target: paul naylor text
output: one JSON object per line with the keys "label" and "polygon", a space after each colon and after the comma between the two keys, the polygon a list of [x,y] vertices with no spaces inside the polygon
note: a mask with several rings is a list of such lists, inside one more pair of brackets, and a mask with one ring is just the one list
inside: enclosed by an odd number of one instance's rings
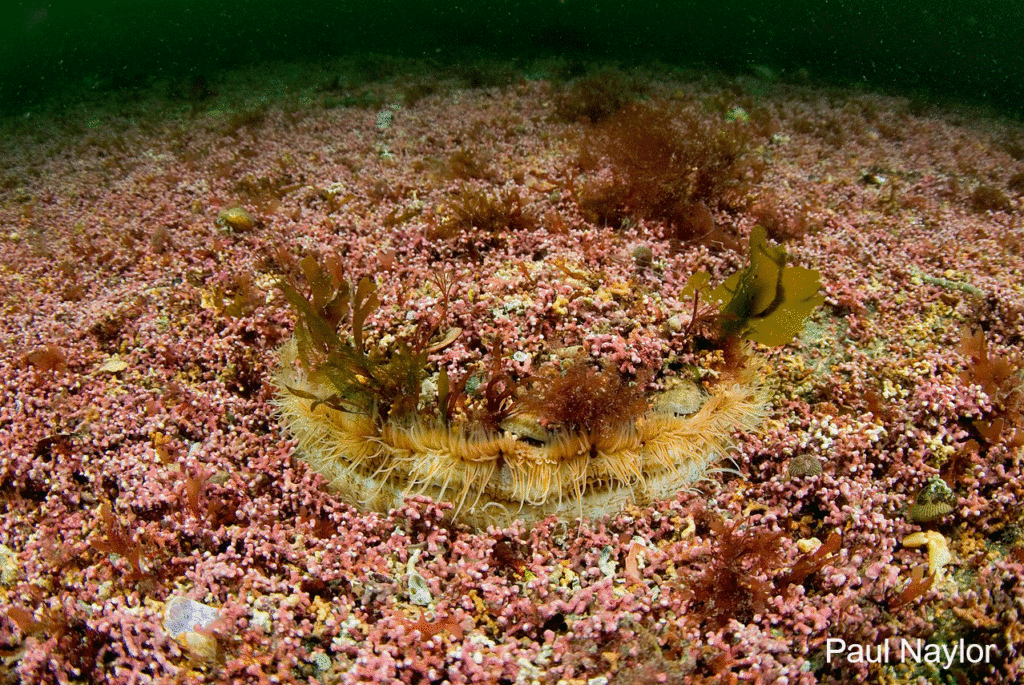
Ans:
{"label": "paul naylor text", "polygon": [[912,639],[900,639],[896,645],[892,639],[876,644],[848,643],[842,639],[829,637],[826,641],[826,659],[828,663],[841,659],[849,663],[902,663],[907,662],[935,664],[947,669],[956,664],[965,664],[991,663],[993,653],[998,653],[996,645],[988,644],[967,643],[964,639],[951,643],[930,643],[920,638]]}

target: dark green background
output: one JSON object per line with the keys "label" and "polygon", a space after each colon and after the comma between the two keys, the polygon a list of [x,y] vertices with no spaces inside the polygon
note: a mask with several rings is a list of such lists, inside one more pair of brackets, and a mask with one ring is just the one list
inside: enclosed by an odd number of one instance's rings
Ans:
{"label": "dark green background", "polygon": [[803,0],[784,2],[741,2],[737,0],[604,2],[592,0],[556,0],[451,2],[367,0],[328,3],[269,0],[242,2],[145,0],[5,1],[0,16],[0,108],[13,113],[65,88],[135,88],[159,79],[277,60],[311,61],[368,51],[430,58],[449,63],[485,55],[528,59],[557,54],[580,59],[613,59],[628,63],[653,61],[741,71],[751,64],[763,64],[785,74],[804,68],[817,80],[846,84],[857,80],[873,88],[986,102],[1018,113],[1024,104],[1024,0],[902,2]]}

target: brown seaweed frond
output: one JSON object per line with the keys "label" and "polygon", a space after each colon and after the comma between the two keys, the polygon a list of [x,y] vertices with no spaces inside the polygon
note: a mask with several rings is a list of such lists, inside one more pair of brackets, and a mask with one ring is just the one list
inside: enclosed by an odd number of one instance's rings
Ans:
{"label": "brown seaweed frond", "polygon": [[367,348],[365,331],[367,319],[380,304],[376,283],[369,277],[363,277],[354,288],[341,278],[339,270],[326,271],[313,257],[308,256],[299,262],[309,288],[309,295],[302,295],[293,284],[283,280],[278,285],[299,315],[295,330],[296,349],[299,361],[311,379],[334,388],[334,392],[326,396],[318,396],[308,391],[286,386],[288,392],[313,402],[312,410],[321,403],[340,411],[352,411],[371,415],[383,420],[410,415],[418,409],[422,383],[427,373],[428,357],[455,340],[462,330],[451,329],[438,339],[437,334],[447,318],[455,278],[446,274],[433,279],[441,294],[438,314],[421,322],[408,340],[399,340],[384,350]]}
{"label": "brown seaweed frond", "polygon": [[553,371],[535,378],[530,391],[518,400],[517,409],[538,418],[550,427],[595,435],[616,424],[631,423],[645,414],[650,407],[644,395],[642,382],[629,384],[615,368],[595,369],[586,358],[577,358],[565,371]]}

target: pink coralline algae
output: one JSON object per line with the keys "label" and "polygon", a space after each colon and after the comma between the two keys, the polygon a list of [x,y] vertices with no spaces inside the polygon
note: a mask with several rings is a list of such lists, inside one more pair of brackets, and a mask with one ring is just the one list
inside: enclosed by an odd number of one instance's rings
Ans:
{"label": "pink coralline algae", "polygon": [[[505,88],[468,88],[453,75],[433,75],[429,96],[407,100],[419,77],[397,76],[364,87],[377,109],[330,106],[326,87],[252,111],[236,105],[252,85],[242,74],[225,74],[217,98],[179,117],[156,94],[0,121],[0,307],[0,500],[0,683],[679,683],[1016,682],[1024,674],[1022,501],[1024,272],[1019,124],[963,109],[921,113],[904,98],[726,79],[682,81],[651,73],[644,91],[666,127],[717,132],[732,160],[702,195],[681,174],[656,177],[679,185],[650,192],[625,161],[581,147],[629,140],[628,126],[566,121],[558,84],[525,78]],[[708,291],[746,262],[745,246],[756,224],[783,245],[793,263],[820,272],[824,299],[791,345],[759,349],[772,395],[768,416],[692,491],[599,518],[473,529],[451,521],[452,504],[417,497],[384,514],[345,505],[301,459],[275,413],[272,376],[295,321],[277,281],[303,282],[302,256],[332,261],[347,283],[374,276],[381,303],[367,321],[367,344],[384,348],[410,336],[439,309],[438,272],[455,283],[445,325],[462,333],[432,357],[422,401],[435,401],[442,367],[478,402],[492,365],[519,382],[582,362],[655,393],[683,385],[713,389],[738,352],[719,346]],[[992,645],[991,661],[897,659],[902,643],[920,640],[936,646]],[[215,620],[168,632],[167,604],[186,600],[208,608]],[[950,506],[926,521],[912,515],[919,494],[940,479]],[[891,647],[888,663],[828,653],[828,643]],[[915,541],[941,539],[949,553],[939,574]],[[699,270],[711,275],[703,290],[686,286]],[[709,165],[715,151],[679,146]],[[76,137],[92,118],[112,124]]]}

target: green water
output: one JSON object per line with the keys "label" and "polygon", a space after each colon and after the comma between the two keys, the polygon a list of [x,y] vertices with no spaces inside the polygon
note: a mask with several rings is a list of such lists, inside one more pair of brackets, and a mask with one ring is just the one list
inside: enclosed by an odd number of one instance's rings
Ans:
{"label": "green water", "polygon": [[158,81],[277,61],[311,62],[367,52],[426,58],[445,66],[485,57],[518,60],[525,66],[535,58],[556,55],[579,60],[618,60],[623,63],[653,62],[738,73],[766,66],[773,75],[911,94],[920,97],[951,97],[1020,112],[1024,107],[1024,2],[1020,0],[897,2],[864,1],[712,2],[553,0],[451,2],[367,0],[355,2],[236,1],[86,0],[6,0],[0,10],[0,109],[16,114],[57,93],[140,89]]}

